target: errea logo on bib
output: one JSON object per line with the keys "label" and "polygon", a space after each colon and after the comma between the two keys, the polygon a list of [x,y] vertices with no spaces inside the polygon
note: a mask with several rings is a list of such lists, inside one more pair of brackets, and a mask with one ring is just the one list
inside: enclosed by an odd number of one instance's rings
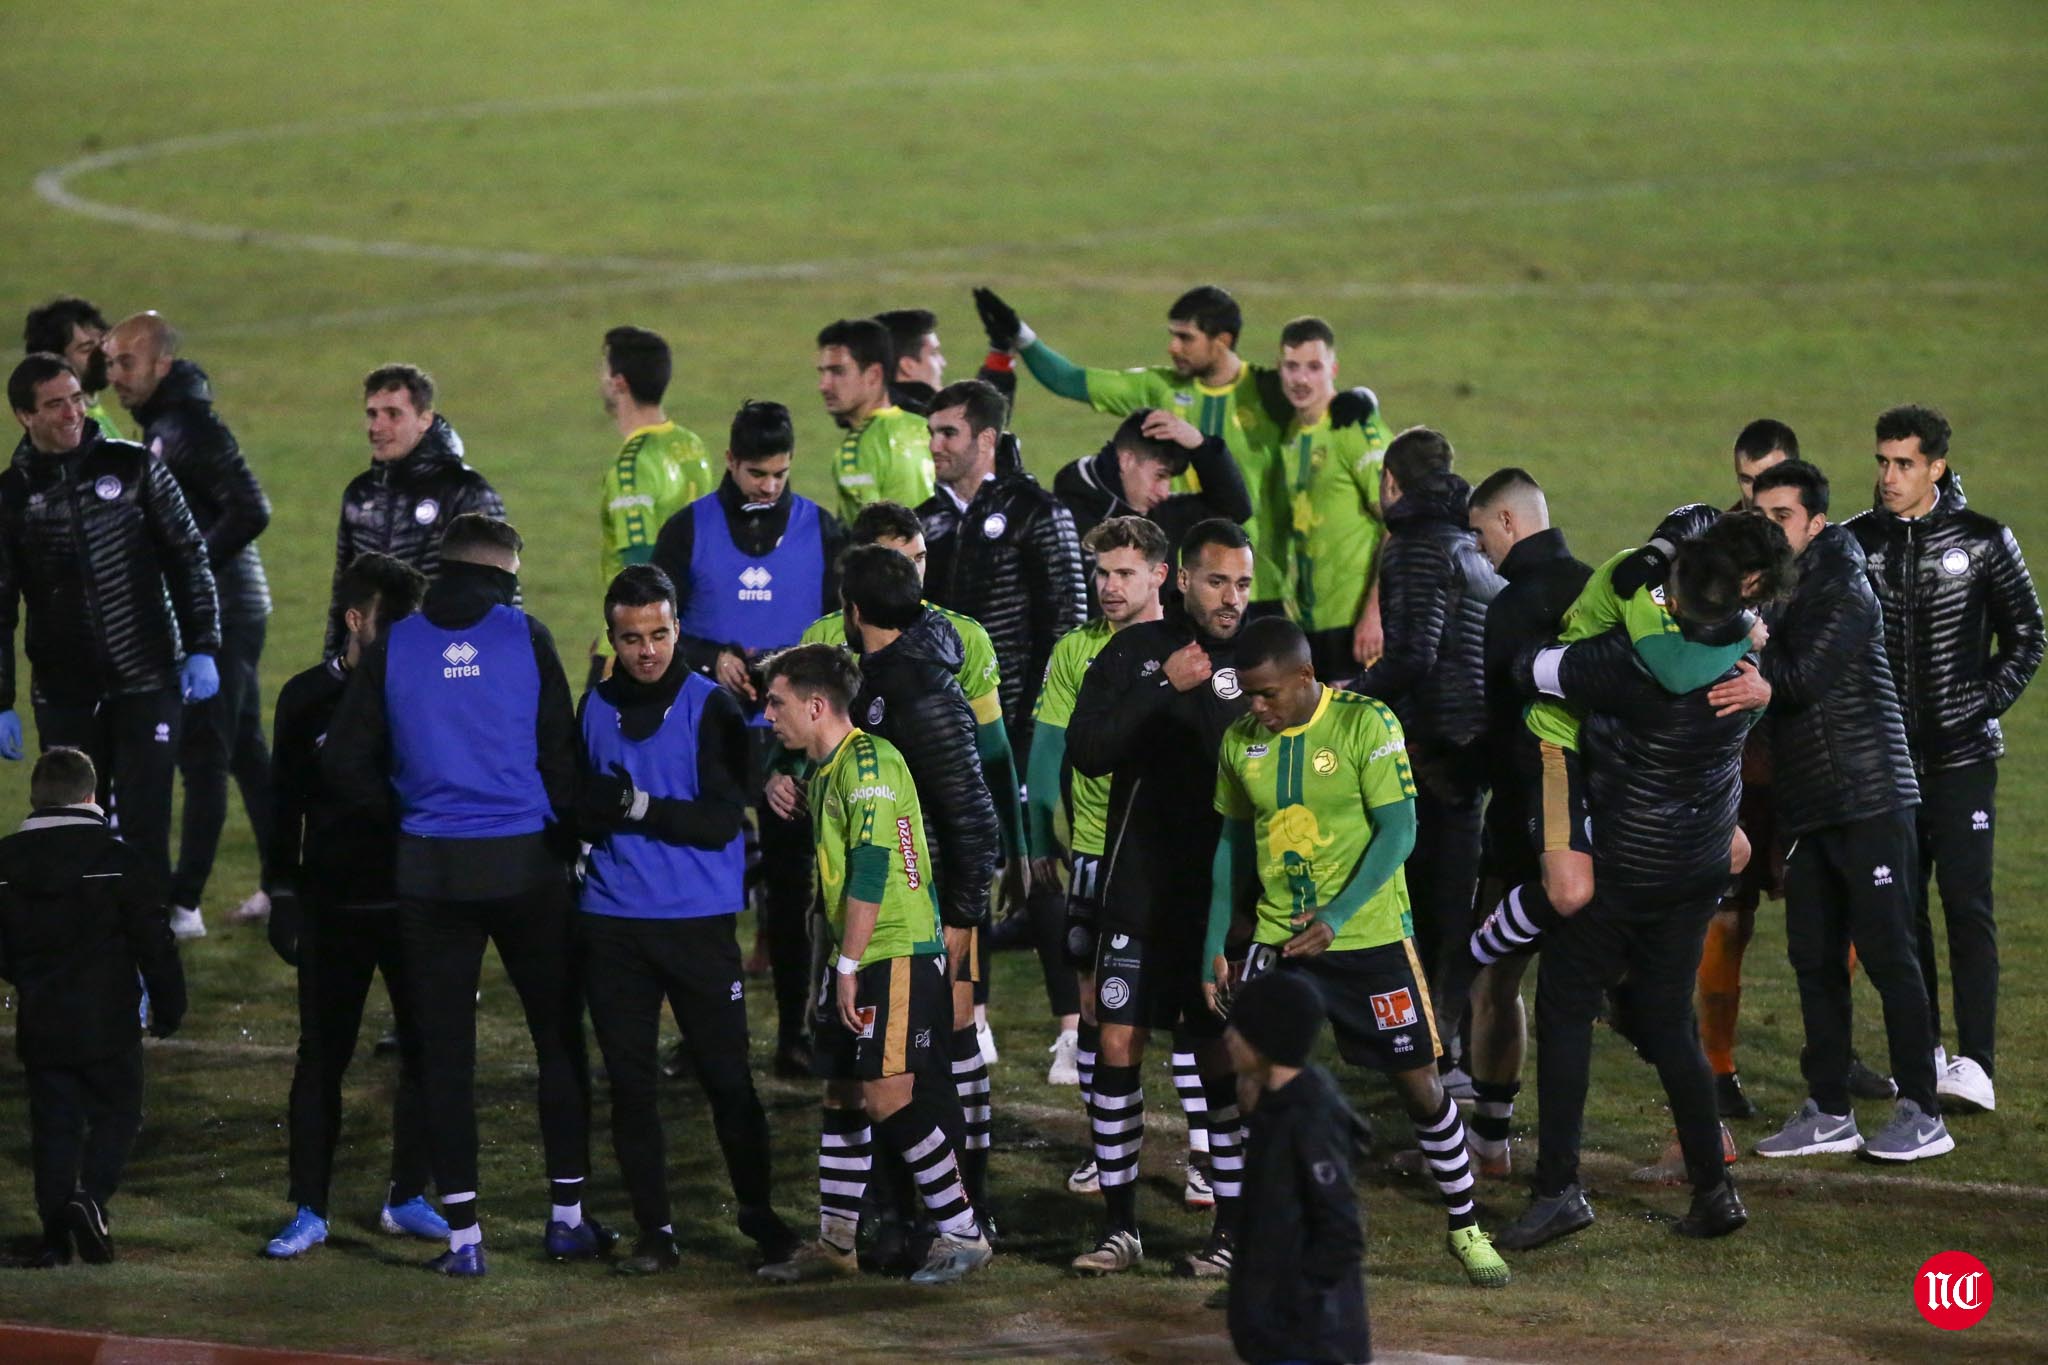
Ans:
{"label": "errea logo on bib", "polygon": [[740,572],[739,578],[741,586],[737,598],[743,602],[769,602],[774,599],[770,585],[772,578],[770,571],[760,565],[751,565]]}
{"label": "errea logo on bib", "polygon": [[481,676],[481,667],[474,662],[480,652],[467,641],[449,644],[442,652],[442,656],[447,665],[443,671],[444,680]]}

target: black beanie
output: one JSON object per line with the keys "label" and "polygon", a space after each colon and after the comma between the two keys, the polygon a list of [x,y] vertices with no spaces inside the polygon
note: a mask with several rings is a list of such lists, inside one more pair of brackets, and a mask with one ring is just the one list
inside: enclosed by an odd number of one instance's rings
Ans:
{"label": "black beanie", "polygon": [[1286,970],[1273,970],[1239,990],[1232,1001],[1229,1022],[1255,1050],[1276,1064],[1295,1067],[1307,1065],[1324,1022],[1325,1010],[1318,991],[1304,975]]}

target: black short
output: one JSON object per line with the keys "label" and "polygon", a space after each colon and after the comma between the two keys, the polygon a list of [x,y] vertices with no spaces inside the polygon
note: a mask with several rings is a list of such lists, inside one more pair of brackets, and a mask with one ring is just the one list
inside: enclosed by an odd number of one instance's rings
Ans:
{"label": "black short", "polygon": [[878,1080],[921,1070],[945,1054],[945,1043],[951,1034],[952,1004],[946,954],[885,959],[862,967],[856,974],[856,1005],[864,1024],[857,1035],[838,1018],[836,966],[827,963],[813,1001],[813,1074],[825,1080]]}
{"label": "black short", "polygon": [[1127,933],[1104,930],[1099,937],[1094,978],[1097,1025],[1117,1024],[1156,1030],[1179,1030],[1197,1039],[1220,1038],[1224,1023],[1208,1008],[1202,982],[1202,942],[1198,933],[1143,940]]}
{"label": "black short", "polygon": [[1433,1065],[1442,1051],[1432,1004],[1412,941],[1407,939],[1371,948],[1325,952],[1306,959],[1281,959],[1276,945],[1256,945],[1247,959],[1244,978],[1249,981],[1278,964],[1280,969],[1303,972],[1313,980],[1323,1000],[1340,1055],[1346,1062],[1392,1074]]}
{"label": "black short", "polygon": [[[1516,738],[1512,760],[1517,779],[1510,806],[1497,821],[1489,817],[1489,832],[1500,831],[1499,848],[1490,851],[1487,871],[1509,887],[1531,880],[1531,868],[1540,876],[1540,858],[1547,852],[1573,851],[1590,857],[1593,851],[1591,818],[1583,763],[1578,753],[1527,734]],[[1511,837],[1505,823],[1510,817],[1520,825],[1520,841]]]}

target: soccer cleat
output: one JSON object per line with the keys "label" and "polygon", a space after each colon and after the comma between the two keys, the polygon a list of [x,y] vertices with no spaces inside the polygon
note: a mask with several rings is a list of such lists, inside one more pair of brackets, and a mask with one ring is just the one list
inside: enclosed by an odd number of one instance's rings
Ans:
{"label": "soccer cleat", "polygon": [[479,1278],[485,1276],[487,1271],[482,1242],[476,1242],[460,1248],[445,1251],[427,1263],[426,1268],[433,1273],[456,1278]]}
{"label": "soccer cleat", "polygon": [[1894,1078],[1880,1074],[1863,1062],[1861,1058],[1852,1053],[1847,1078],[1847,1087],[1852,1097],[1865,1100],[1882,1100],[1895,1098],[1898,1092]]}
{"label": "soccer cleat", "polygon": [[1725,1075],[1717,1075],[1715,1079],[1717,1104],[1720,1117],[1724,1119],[1748,1119],[1756,1117],[1758,1113],[1757,1106],[1749,1099],[1744,1091],[1737,1073],[1732,1072]]}
{"label": "soccer cleat", "polygon": [[1953,1151],[1955,1143],[1940,1115],[1928,1115],[1911,1099],[1900,1099],[1896,1104],[1893,1118],[1864,1145],[1864,1154],[1873,1159],[1892,1162],[1908,1162],[1943,1155]]}
{"label": "soccer cleat", "polygon": [[1948,1063],[1937,1075],[1936,1093],[1943,1101],[1952,1101],[1957,1109],[1993,1112],[1996,1106],[1995,1091],[1992,1079],[1974,1059],[1962,1055]]}
{"label": "soccer cleat", "polygon": [[672,1234],[657,1231],[642,1235],[638,1240],[632,1254],[616,1262],[612,1267],[613,1273],[621,1276],[634,1277],[663,1273],[677,1268],[681,1260],[680,1250]]}
{"label": "soccer cleat", "polygon": [[1091,1157],[1078,1166],[1067,1178],[1066,1187],[1071,1193],[1099,1194],[1101,1190],[1098,1167],[1095,1159]]}
{"label": "soccer cleat", "polygon": [[1059,1034],[1049,1049],[1053,1059],[1049,1067],[1046,1079],[1048,1084],[1059,1086],[1078,1086],[1079,1080],[1077,1032],[1073,1030],[1066,1030]]}
{"label": "soccer cleat", "polygon": [[933,1240],[922,1267],[911,1275],[911,1283],[926,1285],[950,1284],[988,1264],[993,1254],[990,1242],[982,1235],[969,1240],[942,1233]]}
{"label": "soccer cleat", "polygon": [[1491,1148],[1475,1135],[1468,1124],[1467,1129],[1467,1143],[1468,1159],[1476,1175],[1482,1179],[1503,1180],[1510,1178],[1512,1173],[1512,1159],[1510,1145],[1506,1140],[1499,1142],[1496,1148]]}
{"label": "soccer cleat", "polygon": [[267,893],[259,889],[246,898],[229,915],[230,923],[240,925],[267,922],[272,912],[271,900]]}
{"label": "soccer cleat", "polygon": [[1735,1188],[1732,1178],[1725,1178],[1712,1191],[1694,1194],[1689,1211],[1672,1226],[1675,1235],[1704,1239],[1728,1235],[1748,1223],[1748,1213]]}
{"label": "soccer cleat", "polygon": [[380,1210],[378,1222],[379,1230],[385,1234],[417,1237],[426,1240],[442,1240],[449,1235],[449,1226],[423,1195],[418,1195],[398,1205],[385,1204]]}
{"label": "soccer cleat", "polygon": [[1174,1275],[1181,1278],[1208,1279],[1227,1279],[1232,1268],[1233,1252],[1227,1235],[1219,1231],[1213,1231],[1201,1249],[1181,1257],[1173,1267]]}
{"label": "soccer cleat", "polygon": [[328,1222],[304,1205],[298,1207],[292,1220],[265,1245],[264,1256],[275,1259],[293,1259],[303,1254],[328,1240]]}
{"label": "soccer cleat", "polygon": [[204,938],[207,932],[201,913],[195,908],[172,906],[169,912],[169,923],[175,938],[182,941]]}
{"label": "soccer cleat", "polygon": [[1183,1197],[1184,1207],[1192,1211],[1206,1211],[1214,1208],[1216,1199],[1208,1174],[1199,1166],[1191,1162],[1186,1168]]}
{"label": "soccer cleat", "polygon": [[1470,1283],[1481,1288],[1504,1288],[1512,1279],[1509,1269],[1494,1247],[1492,1238],[1476,1225],[1453,1229],[1447,1233],[1447,1246],[1450,1253],[1463,1267]]}
{"label": "soccer cleat", "polygon": [[73,1194],[63,1211],[64,1224],[74,1241],[79,1258],[89,1264],[107,1264],[116,1258],[108,1224],[103,1209],[88,1195],[81,1191]]}
{"label": "soccer cleat", "polygon": [[1780,1158],[1835,1153],[1853,1153],[1864,1146],[1854,1115],[1836,1116],[1823,1114],[1815,1101],[1810,1098],[1785,1123],[1779,1132],[1760,1141],[1753,1149],[1757,1155],[1769,1158]]}
{"label": "soccer cleat", "polygon": [[1130,1269],[1143,1262],[1143,1250],[1139,1235],[1134,1231],[1119,1230],[1107,1234],[1093,1250],[1075,1258],[1070,1267],[1075,1273],[1091,1276],[1101,1276],[1119,1273]]}
{"label": "soccer cleat", "polygon": [[598,1258],[608,1255],[619,1239],[616,1232],[605,1227],[593,1218],[585,1217],[575,1228],[558,1221],[550,1221],[544,1235],[544,1248],[546,1256],[557,1262]]}
{"label": "soccer cleat", "polygon": [[802,1244],[784,1261],[762,1266],[757,1273],[759,1277],[774,1283],[799,1284],[859,1274],[858,1258],[852,1249],[842,1249],[820,1239]]}
{"label": "soccer cleat", "polygon": [[770,1206],[741,1206],[737,1216],[737,1225],[742,1234],[754,1242],[765,1265],[787,1260],[798,1248],[798,1237]]}
{"label": "soccer cleat", "polygon": [[998,1052],[995,1037],[991,1027],[986,1020],[978,1018],[975,1023],[976,1038],[979,1051],[983,1061],[987,1065],[992,1067],[998,1062]]}
{"label": "soccer cleat", "polygon": [[1596,1221],[1594,1211],[1580,1186],[1574,1183],[1557,1195],[1534,1197],[1520,1219],[1497,1232],[1492,1239],[1494,1246],[1511,1251],[1531,1250],[1582,1230]]}
{"label": "soccer cleat", "polygon": [[[1689,1177],[1684,1160],[1683,1150],[1674,1133],[1657,1162],[1631,1172],[1629,1179],[1639,1183],[1678,1185],[1686,1183]],[[1734,1166],[1739,1155],[1732,1133],[1725,1122],[1720,1125],[1724,1166]]]}

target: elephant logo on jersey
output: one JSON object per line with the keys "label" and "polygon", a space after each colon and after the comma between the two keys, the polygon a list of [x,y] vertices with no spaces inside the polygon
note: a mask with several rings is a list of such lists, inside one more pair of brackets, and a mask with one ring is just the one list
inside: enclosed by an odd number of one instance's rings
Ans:
{"label": "elephant logo on jersey", "polygon": [[1317,850],[1333,843],[1332,837],[1324,835],[1315,814],[1307,806],[1295,804],[1283,808],[1275,813],[1267,826],[1268,857],[1281,863],[1293,859],[1311,866]]}
{"label": "elephant logo on jersey", "polygon": [[1328,776],[1334,773],[1338,766],[1338,757],[1332,748],[1321,748],[1312,756],[1312,766],[1319,775]]}
{"label": "elephant logo on jersey", "polygon": [[1213,690],[1219,698],[1228,701],[1237,699],[1242,691],[1237,672],[1234,668],[1226,667],[1215,672],[1211,678]]}

